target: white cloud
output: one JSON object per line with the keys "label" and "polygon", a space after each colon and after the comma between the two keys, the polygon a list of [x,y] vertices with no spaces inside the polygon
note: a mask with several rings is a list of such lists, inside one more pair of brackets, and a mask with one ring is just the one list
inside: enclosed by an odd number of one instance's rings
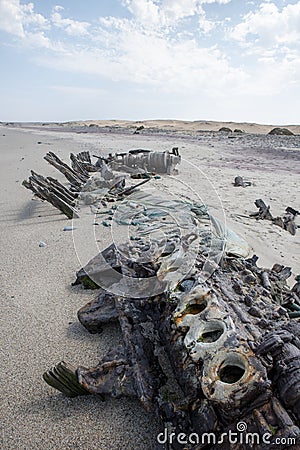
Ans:
{"label": "white cloud", "polygon": [[28,33],[32,35],[35,30],[40,30],[48,28],[49,22],[44,16],[35,12],[33,3],[21,4],[19,0],[0,0],[0,29],[8,33],[19,37],[25,39]]}
{"label": "white cloud", "polygon": [[205,14],[202,5],[212,3],[226,4],[232,0],[163,0],[159,1],[151,0],[123,0],[123,3],[128,9],[137,21],[147,28],[155,26],[162,27],[167,27],[174,26],[184,19],[194,16],[200,16],[200,25],[203,23],[207,29],[207,21],[205,21]]}
{"label": "white cloud", "polygon": [[61,8],[56,6],[51,18],[54,25],[59,28],[64,29],[67,34],[75,36],[83,35],[87,35],[88,33],[88,28],[90,27],[90,23],[82,21],[76,21],[72,19],[68,18],[62,18],[61,14],[57,11],[61,10]]}
{"label": "white cloud", "polygon": [[32,32],[27,32],[26,34],[26,38],[24,41],[24,45],[28,47],[41,48],[54,49],[54,46],[50,39],[46,36],[44,32],[40,31],[41,32],[30,33]]}
{"label": "white cloud", "polygon": [[207,4],[217,3],[218,4],[227,4],[231,2],[233,0],[200,0],[200,3]]}
{"label": "white cloud", "polygon": [[194,39],[175,40],[152,34],[144,33],[140,30],[135,30],[129,22],[118,34],[102,34],[101,49],[94,48],[88,52],[84,50],[80,51],[76,48],[60,56],[56,54],[55,58],[42,59],[42,63],[54,68],[103,76],[111,80],[147,86],[166,93],[179,94],[196,94],[205,90],[207,95],[214,96],[218,93],[225,91],[229,85],[233,90],[238,89],[247,77],[243,70],[231,67],[225,56],[215,47],[200,48]]}
{"label": "white cloud", "polygon": [[203,10],[199,1],[195,0],[163,0],[161,6],[160,11],[162,16],[166,18],[164,20],[175,21],[175,22],[184,18],[193,16],[197,14],[202,14]]}
{"label": "white cloud", "polygon": [[[299,57],[291,59],[288,55],[281,60],[280,64],[273,58],[259,58],[258,61],[257,68],[253,72],[249,83],[246,83],[244,87],[247,94],[256,97],[274,97],[274,96],[290,92],[291,87],[294,91],[294,85],[295,83],[299,84],[300,72],[300,61]],[[296,98],[298,94],[298,90],[294,92],[293,97]],[[278,106],[280,110],[280,103]]]}
{"label": "white cloud", "polygon": [[262,2],[257,11],[252,11],[245,15],[242,22],[235,27],[231,32],[231,37],[241,42],[246,42],[247,40],[255,40],[256,44],[267,45],[273,45],[285,43],[297,43],[300,39],[300,0],[296,4],[289,4],[280,11],[276,4],[269,2]]}
{"label": "white cloud", "polygon": [[0,29],[6,32],[20,37],[24,36],[23,23],[22,25],[23,16],[23,12],[19,3],[19,0],[0,0]]}
{"label": "white cloud", "polygon": [[258,8],[250,12],[244,16],[241,22],[230,31],[229,36],[243,47],[243,57],[254,59],[255,63],[247,69],[252,81],[245,89],[254,96],[265,95],[279,95],[279,93],[286,92],[293,89],[300,79],[300,50],[299,46],[300,36],[300,0],[296,3],[287,5],[280,9],[275,3],[270,0],[260,4]]}
{"label": "white cloud", "polygon": [[114,79],[153,86],[166,92],[189,92],[206,89],[211,94],[224,87],[228,83],[232,83],[234,90],[246,76],[244,71],[230,66],[226,56],[221,53],[216,46],[206,46],[197,41],[193,28],[188,32],[181,32],[180,22],[195,16],[199,24],[196,34],[201,30],[205,33],[209,32],[213,26],[212,22],[207,20],[202,6],[206,3],[228,3],[232,0],[126,0],[122,2],[132,14],[132,19],[123,19],[112,17],[100,18],[101,30],[93,37],[99,48],[88,55],[83,53],[68,61],[68,69],[72,70],[91,71]]}
{"label": "white cloud", "polygon": [[55,5],[53,9],[53,10],[57,12],[65,10],[64,9],[64,7],[59,5]]}
{"label": "white cloud", "polygon": [[27,4],[20,5],[23,15],[23,24],[26,25],[33,25],[39,28],[47,28],[48,26],[48,20],[42,15],[34,12],[34,5],[33,3],[29,3]]}
{"label": "white cloud", "polygon": [[[160,98],[189,98],[192,103],[194,98],[220,101],[245,96],[270,96],[288,89],[300,78],[299,51],[295,48],[299,38],[299,17],[300,2],[288,5],[280,10],[272,1],[263,3],[242,18],[241,23],[231,29],[227,47],[217,40],[212,45],[214,34],[209,42],[204,39],[215,25],[206,14],[205,4],[213,3],[226,4],[231,0],[122,0],[131,15],[126,18],[109,16],[100,18],[98,22],[77,21],[67,17],[62,6],[56,5],[49,20],[36,12],[32,3],[20,5],[18,0],[0,0],[0,27],[10,33],[20,37],[23,45],[47,49],[43,56],[35,57],[35,61],[52,69],[92,75],[116,82],[116,86],[132,86],[147,90]],[[68,88],[54,87],[53,89],[71,93]],[[234,53],[239,55],[234,65]],[[239,43],[245,46],[241,53]],[[246,60],[250,54],[251,63]],[[71,36],[77,36],[76,42]],[[228,16],[223,23],[228,23]]]}
{"label": "white cloud", "polygon": [[158,5],[151,0],[127,0],[125,3],[129,10],[137,20],[145,24],[152,25],[158,24],[160,20],[160,10]]}
{"label": "white cloud", "polygon": [[84,43],[81,47],[62,37],[62,41],[53,43],[41,32],[30,37],[30,43],[54,50],[54,55],[40,58],[39,62],[55,69],[100,75],[112,80],[148,86],[166,93],[180,94],[206,91],[207,95],[213,96],[225,90],[227,85],[236,90],[247,77],[244,70],[232,67],[225,55],[221,53],[217,46],[205,46],[197,41],[193,31],[183,33],[177,26],[180,21],[195,16],[203,32],[209,32],[213,25],[206,18],[202,5],[206,3],[227,3],[231,0],[163,0],[159,1],[145,0],[126,0],[126,6],[133,16],[129,19],[112,17],[100,18],[98,28],[86,22],[80,22],[67,18],[63,18],[60,13],[62,10],[60,6],[55,7],[51,17],[51,24],[68,34],[83,35],[89,32],[89,49]]}
{"label": "white cloud", "polygon": [[50,20],[46,19],[43,15],[35,12],[35,8],[33,2],[21,4],[19,0],[0,0],[0,29],[6,32],[22,39],[22,45],[29,47],[43,47],[49,49],[61,49],[65,46],[60,43],[52,41],[49,37],[45,35],[45,30],[50,30],[53,25],[64,30],[69,35],[76,36],[80,36],[88,34],[89,23],[77,21],[67,18],[63,19],[60,13],[64,8],[58,5],[54,7],[54,11]]}

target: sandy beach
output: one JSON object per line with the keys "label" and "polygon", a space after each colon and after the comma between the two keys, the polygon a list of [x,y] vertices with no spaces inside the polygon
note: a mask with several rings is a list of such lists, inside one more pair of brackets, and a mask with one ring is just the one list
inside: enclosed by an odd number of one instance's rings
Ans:
{"label": "sandy beach", "polygon": [[[2,262],[0,271],[2,307],[1,320],[1,373],[2,379],[1,408],[1,449],[90,449],[129,450],[154,449],[157,435],[162,430],[160,422],[144,411],[137,401],[125,399],[102,401],[91,396],[81,398],[67,399],[44,383],[42,377],[43,372],[63,359],[75,365],[94,366],[108,348],[117,344],[121,338],[118,326],[109,325],[100,335],[91,335],[78,323],[76,311],[96,294],[71,285],[77,271],[85,261],[79,261],[74,246],[72,233],[62,230],[70,221],[47,203],[33,200],[31,194],[21,184],[33,168],[37,172],[64,181],[63,176],[42,159],[46,152],[52,151],[67,162],[70,152],[89,150],[91,154],[101,154],[138,148],[157,150],[169,150],[177,146],[183,160],[177,177],[162,176],[159,189],[171,191],[177,195],[188,195],[193,167],[193,191],[218,215],[225,216],[227,224],[248,242],[259,259],[258,265],[269,268],[278,263],[292,267],[293,277],[300,273],[300,256],[299,229],[295,236],[267,221],[257,221],[248,215],[256,209],[254,201],[260,197],[269,205],[274,216],[283,214],[288,205],[299,211],[300,136],[269,136],[265,135],[275,126],[267,125],[201,122],[134,122],[88,121],[84,124],[80,123],[26,127],[0,125],[1,161],[1,184],[2,190],[0,227]],[[233,187],[233,180],[238,174],[253,184],[246,188]],[[246,133],[223,134],[216,131],[222,126],[240,129]],[[102,228],[101,233],[102,247],[111,241],[110,231]],[[285,126],[296,134],[300,132],[300,126]],[[138,135],[132,132],[140,125],[146,126]],[[84,233],[78,224],[78,235],[83,243]],[[46,247],[39,247],[39,242],[46,242]],[[90,128],[81,133],[79,127]],[[96,133],[91,124],[97,125]]]}

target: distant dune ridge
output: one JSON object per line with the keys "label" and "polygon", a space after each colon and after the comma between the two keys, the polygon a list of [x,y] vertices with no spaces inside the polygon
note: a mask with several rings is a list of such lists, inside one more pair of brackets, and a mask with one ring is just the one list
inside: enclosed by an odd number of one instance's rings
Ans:
{"label": "distant dune ridge", "polygon": [[203,121],[205,120],[194,121],[172,120],[152,120],[138,121],[116,120],[88,120],[84,121],[74,121],[65,123],[66,126],[90,126],[109,127],[136,128],[142,126],[146,129],[149,128],[158,130],[159,129],[166,131],[187,131],[191,132],[204,131],[219,131],[222,127],[229,128],[233,131],[236,130],[240,130],[247,133],[262,134],[268,134],[273,129],[277,127],[283,128],[287,128],[295,134],[300,134],[300,125],[271,125],[252,123],[240,122]]}
{"label": "distant dune ridge", "polygon": [[188,133],[207,132],[218,132],[222,129],[228,129],[233,132],[241,132],[255,134],[267,134],[276,128],[287,129],[296,135],[300,135],[300,124],[284,124],[278,125],[238,122],[207,121],[203,120],[194,121],[174,120],[170,119],[142,120],[137,121],[113,119],[107,120],[91,120],[83,120],[63,122],[9,122],[11,123],[0,122],[1,125],[20,126],[38,126],[51,127],[55,126],[68,127],[92,127],[133,130],[133,131],[140,128],[139,132],[149,130],[159,132],[160,130],[164,132],[184,132]]}

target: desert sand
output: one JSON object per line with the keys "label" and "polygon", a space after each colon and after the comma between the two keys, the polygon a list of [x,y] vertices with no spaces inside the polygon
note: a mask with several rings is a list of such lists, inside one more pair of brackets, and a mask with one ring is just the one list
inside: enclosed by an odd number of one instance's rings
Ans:
{"label": "desert sand", "polygon": [[[162,425],[133,400],[109,400],[105,402],[93,397],[67,399],[43,382],[42,373],[63,359],[76,365],[94,366],[108,348],[117,344],[121,337],[117,326],[109,326],[99,335],[91,335],[81,327],[76,316],[76,311],[96,294],[71,286],[76,272],[86,261],[78,260],[72,237],[84,242],[84,232],[79,221],[73,234],[62,229],[71,222],[49,204],[34,200],[29,192],[21,186],[22,180],[28,177],[31,168],[42,174],[64,180],[57,171],[43,160],[44,153],[51,150],[67,162],[69,153],[90,150],[91,154],[104,154],[136,148],[145,148],[153,150],[169,150],[174,146],[178,147],[183,159],[177,177],[162,176],[157,188],[180,196],[197,196],[251,245],[253,252],[259,256],[258,264],[269,268],[275,263],[292,266],[294,276],[300,273],[300,257],[299,232],[294,236],[267,221],[257,221],[249,217],[249,212],[257,210],[253,202],[259,197],[271,206],[272,215],[282,215],[287,205],[299,209],[300,137],[276,137],[262,136],[275,126],[214,123],[214,132],[222,126],[241,129],[247,133],[233,137],[216,133],[199,133],[200,122],[122,122],[87,121],[85,125],[98,124],[100,133],[82,133],[77,130],[83,123],[66,124],[53,131],[53,125],[32,127],[0,126],[2,195],[1,204],[1,295],[2,301],[1,324],[1,427],[2,449],[128,449],[135,450],[155,448],[156,436],[162,429]],[[253,185],[246,188],[233,187],[233,180],[238,174]],[[111,242],[110,230],[101,227],[101,247]],[[132,130],[141,125],[156,129],[153,135],[146,130],[134,135]],[[295,133],[300,133],[300,127],[284,125]],[[210,122],[200,123],[209,132]],[[46,243],[46,247],[38,247],[41,241]]]}

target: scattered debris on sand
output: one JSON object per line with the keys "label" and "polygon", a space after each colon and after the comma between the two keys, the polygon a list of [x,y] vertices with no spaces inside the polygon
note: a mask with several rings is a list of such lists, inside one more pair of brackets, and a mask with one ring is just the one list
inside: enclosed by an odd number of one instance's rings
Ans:
{"label": "scattered debris on sand", "polygon": [[297,226],[295,222],[296,217],[300,212],[291,207],[286,207],[285,214],[281,217],[273,217],[270,211],[270,206],[267,206],[262,199],[256,199],[255,204],[259,210],[258,212],[252,213],[249,216],[254,217],[258,220],[270,220],[274,224],[288,231],[293,235],[296,235]]}
{"label": "scattered debris on sand", "polygon": [[133,134],[139,134],[140,132],[141,131],[145,128],[142,124],[140,127],[139,125],[136,129]]}
{"label": "scattered debris on sand", "polygon": [[237,176],[236,178],[235,176],[234,182],[235,183],[233,183],[235,187],[245,187],[250,186],[253,184],[250,182],[246,181],[245,182],[241,176]]}

